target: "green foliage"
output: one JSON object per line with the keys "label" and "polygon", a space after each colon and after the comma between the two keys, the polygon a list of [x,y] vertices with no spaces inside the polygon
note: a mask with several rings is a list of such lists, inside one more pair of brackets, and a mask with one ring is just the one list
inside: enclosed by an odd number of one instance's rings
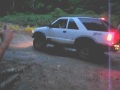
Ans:
{"label": "green foliage", "polygon": [[20,27],[17,25],[10,24],[9,27],[9,29],[15,31],[19,31]]}
{"label": "green foliage", "polygon": [[0,21],[0,28],[2,28],[2,24],[3,25]]}
{"label": "green foliage", "polygon": [[[11,15],[3,16],[5,17],[0,18],[0,28],[2,27],[2,23],[11,23],[16,25],[16,26],[11,25],[10,27],[16,31],[17,31],[19,27],[17,25],[21,26],[25,27],[29,26],[26,31],[29,30],[27,31],[31,30],[31,27],[45,26],[50,24],[52,22],[57,18],[61,16],[82,16],[86,17],[84,16],[89,17],[105,17],[107,20],[108,15],[107,12],[104,13],[100,15],[96,14],[92,11],[87,11],[82,13],[81,11],[81,13],[78,11],[82,9],[78,8],[76,9],[76,13],[79,13],[77,14],[72,13],[74,14],[67,14],[62,10],[58,8],[56,9],[55,10],[55,11],[50,14],[42,15],[35,14],[29,13],[25,14],[23,13],[15,13]],[[116,28],[117,26],[120,22],[120,15],[111,15],[111,22]]]}
{"label": "green foliage", "polygon": [[57,8],[50,14],[54,17],[59,17],[67,15],[66,14],[62,9],[58,8]]}
{"label": "green foliage", "polygon": [[34,27],[32,27],[28,25],[28,26],[24,28],[24,31],[28,33],[29,33],[33,32],[31,31],[34,30]]}
{"label": "green foliage", "polygon": [[0,21],[0,31],[2,29],[2,25],[3,25]]}
{"label": "green foliage", "polygon": [[5,22],[17,24],[23,26],[29,26],[27,25],[34,26],[38,26],[49,25],[50,23],[53,19],[54,18],[50,15],[42,15],[28,14],[18,13],[14,15],[10,15],[4,16],[4,17],[0,19],[2,22]]}
{"label": "green foliage", "polygon": [[97,14],[93,11],[92,10],[86,11],[84,9],[80,8],[76,8],[75,13],[74,11],[75,15],[73,14],[75,16],[88,17],[98,17],[101,16]]}
{"label": "green foliage", "polygon": [[[108,0],[8,0],[6,3],[6,0],[0,0],[0,15],[2,16],[10,14],[10,13],[15,11],[16,12],[24,12],[22,13],[31,12],[37,14],[47,14],[51,12],[56,8],[59,8],[63,10],[67,13],[73,14],[74,11],[76,14],[80,14],[81,12],[81,8],[82,8],[87,11],[91,10],[96,13],[99,14],[103,13],[104,12],[108,12]],[[119,16],[120,12],[120,0],[111,0],[111,8],[112,14],[116,14],[116,15],[118,14]]]}
{"label": "green foliage", "polygon": [[120,25],[120,15],[112,15],[111,18],[111,22],[113,25],[113,26],[117,27],[118,25],[119,23]]}
{"label": "green foliage", "polygon": [[94,11],[90,10],[89,11],[85,11],[84,14],[86,14],[95,15],[96,13]]}
{"label": "green foliage", "polygon": [[85,12],[83,8],[76,8],[74,12],[76,14],[83,14],[83,12]]}
{"label": "green foliage", "polygon": [[[111,16],[110,20],[113,26],[116,27],[117,27],[118,24],[120,24],[120,15],[111,15]],[[107,12],[103,12],[105,13],[101,14],[101,18],[102,17],[106,18],[106,20],[110,19],[108,17],[108,13]]]}
{"label": "green foliage", "polygon": [[116,3],[111,3],[111,10],[113,14],[117,14],[120,15],[120,2]]}

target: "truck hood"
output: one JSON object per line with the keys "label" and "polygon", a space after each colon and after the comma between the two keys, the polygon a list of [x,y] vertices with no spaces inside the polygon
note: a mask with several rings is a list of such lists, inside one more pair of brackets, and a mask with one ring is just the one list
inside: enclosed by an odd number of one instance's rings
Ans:
{"label": "truck hood", "polygon": [[48,26],[45,26],[41,27],[35,28],[35,30],[42,30],[50,28]]}

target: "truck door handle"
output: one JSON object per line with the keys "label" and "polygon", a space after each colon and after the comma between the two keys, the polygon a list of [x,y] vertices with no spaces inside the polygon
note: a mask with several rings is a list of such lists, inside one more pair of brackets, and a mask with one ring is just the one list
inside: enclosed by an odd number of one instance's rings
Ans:
{"label": "truck door handle", "polygon": [[63,31],[63,33],[66,33],[66,31]]}

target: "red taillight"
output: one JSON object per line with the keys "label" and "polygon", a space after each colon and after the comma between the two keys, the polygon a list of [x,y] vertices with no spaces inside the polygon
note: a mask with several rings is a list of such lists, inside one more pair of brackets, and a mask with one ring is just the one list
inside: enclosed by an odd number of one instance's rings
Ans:
{"label": "red taillight", "polygon": [[120,39],[119,33],[117,32],[112,32],[114,33],[109,33],[106,38],[108,42],[113,43],[111,44],[118,43]]}
{"label": "red taillight", "polygon": [[103,16],[101,19],[102,20],[106,20]]}
{"label": "red taillight", "polygon": [[112,41],[113,37],[113,35],[109,33],[107,36],[107,41],[110,41],[108,42]]}

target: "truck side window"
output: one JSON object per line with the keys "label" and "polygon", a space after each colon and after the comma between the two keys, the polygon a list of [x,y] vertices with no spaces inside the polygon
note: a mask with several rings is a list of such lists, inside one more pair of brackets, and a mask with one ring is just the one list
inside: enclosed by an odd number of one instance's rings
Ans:
{"label": "truck side window", "polygon": [[69,20],[68,29],[78,29],[77,25],[76,24],[73,19],[71,19]]}
{"label": "truck side window", "polygon": [[87,30],[98,31],[108,31],[108,26],[106,22],[104,22],[100,19],[93,19],[89,18],[87,19],[83,18],[79,18],[79,19],[87,29]]}
{"label": "truck side window", "polygon": [[52,23],[52,28],[66,28],[67,23],[68,19],[61,19],[57,21],[53,24]]}

